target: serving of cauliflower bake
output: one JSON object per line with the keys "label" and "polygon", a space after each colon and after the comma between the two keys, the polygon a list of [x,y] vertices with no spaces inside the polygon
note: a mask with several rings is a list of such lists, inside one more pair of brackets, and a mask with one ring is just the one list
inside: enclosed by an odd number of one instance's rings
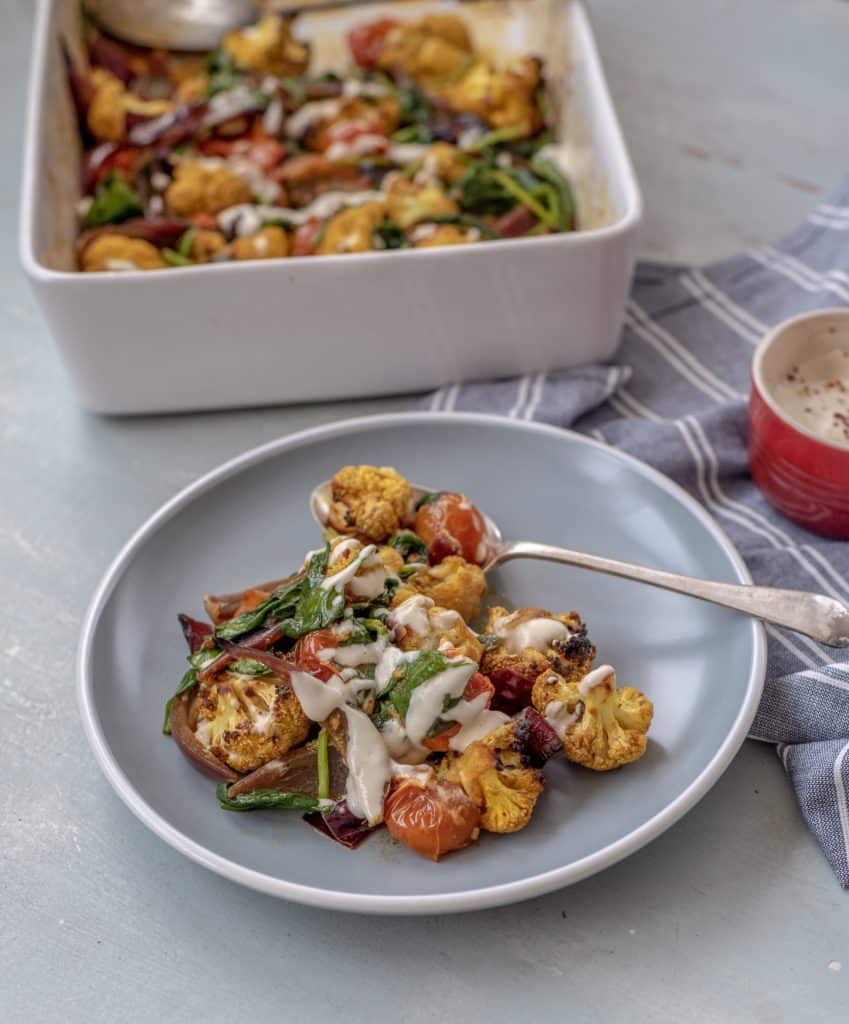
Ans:
{"label": "serving of cauliflower bake", "polygon": [[310,73],[311,45],[296,34],[294,21],[269,12],[254,26],[226,34],[216,50],[202,57],[131,47],[87,25],[87,66],[69,62],[69,73],[84,148],[77,259],[85,272],[159,269],[221,262],[448,246],[569,231],[576,227],[572,192],[553,148],[542,61],[528,55],[502,64],[476,48],[465,21],[452,13],[431,14],[417,20],[378,19],[355,27],[346,40],[354,64],[341,72]]}
{"label": "serving of cauliflower bake", "polygon": [[489,555],[484,517],[462,493],[436,492],[416,498],[409,482],[391,467],[346,466],[333,476],[325,537],[294,574],[237,592],[204,598],[208,622],[179,616],[189,648],[188,668],[167,705],[163,727],[195,767],[216,779],[219,805],[226,810],[297,809],[322,833],[352,848],[383,824],[394,839],[434,861],[475,841],[481,832],[511,833],[526,826],[545,787],[544,764],[559,754],[583,769],[608,772],[643,756],[654,707],[644,694],[629,686],[619,687],[612,666],[595,666],[596,650],[578,613],[492,606],[481,612],[487,589],[483,569]]}

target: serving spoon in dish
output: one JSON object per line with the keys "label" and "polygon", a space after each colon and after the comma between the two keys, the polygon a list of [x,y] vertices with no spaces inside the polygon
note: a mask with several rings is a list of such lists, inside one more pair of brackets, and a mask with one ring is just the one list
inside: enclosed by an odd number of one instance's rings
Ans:
{"label": "serving spoon in dish", "polygon": [[[493,520],[481,511],[486,529],[485,544],[488,555],[481,568],[486,573],[507,562],[517,559],[531,559],[555,562],[636,581],[692,597],[740,612],[809,637],[828,646],[849,648],[849,607],[837,600],[822,594],[749,585],[732,584],[696,578],[532,541],[505,541]],[[331,481],[325,481],[314,489],[310,502],[311,514],[322,527],[327,528],[331,499]],[[434,494],[433,489],[411,484],[414,502],[428,494]]]}
{"label": "serving spoon in dish", "polygon": [[116,38],[141,46],[184,51],[208,51],[216,48],[226,32],[256,23],[265,12],[292,15],[302,12],[314,12],[378,2],[379,0],[305,0],[289,2],[285,0],[264,4],[249,0],[85,0],[86,10],[99,26]]}

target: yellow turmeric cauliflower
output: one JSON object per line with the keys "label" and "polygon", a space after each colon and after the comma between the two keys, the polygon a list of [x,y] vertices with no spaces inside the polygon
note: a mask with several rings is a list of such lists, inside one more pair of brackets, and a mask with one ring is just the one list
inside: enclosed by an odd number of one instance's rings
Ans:
{"label": "yellow turmeric cauliflower", "polygon": [[387,35],[378,59],[378,66],[386,70],[399,71],[432,87],[444,80],[460,73],[468,64],[471,58],[471,43],[468,32],[462,20],[450,14],[434,14],[416,21],[404,22],[394,27]]}
{"label": "yellow turmeric cauliflower", "polygon": [[540,84],[540,62],[534,58],[524,58],[507,68],[497,69],[487,61],[478,60],[460,77],[446,84],[439,93],[455,110],[476,114],[496,129],[514,128],[517,137],[533,135],[542,125],[542,117],[535,102],[535,94]]}
{"label": "yellow turmeric cauliflower", "polygon": [[92,134],[102,141],[120,142],[126,133],[126,117],[128,113],[149,117],[157,117],[173,109],[173,103],[168,100],[146,100],[127,90],[122,81],[113,74],[104,68],[96,67],[90,71],[89,78],[92,88],[92,96],[87,114],[87,125]]}
{"label": "yellow turmeric cauliflower", "polygon": [[335,474],[331,482],[331,502],[328,515],[328,524],[341,533],[358,533],[378,543],[388,540],[404,523],[409,515],[412,493],[409,483],[393,468],[362,465],[344,467]]}
{"label": "yellow turmeric cauliflower", "polygon": [[186,161],[177,165],[174,178],[165,194],[166,201],[172,212],[180,216],[189,217],[202,212],[217,213],[231,206],[251,201],[251,188],[247,181],[223,166],[212,166],[195,161]]}
{"label": "yellow turmeric cauliflower", "polygon": [[340,212],[329,221],[316,249],[318,254],[337,254],[369,251],[373,249],[373,236],[384,215],[383,204],[378,201],[370,201],[358,206],[354,206]]}
{"label": "yellow turmeric cauliflower", "polygon": [[421,222],[440,216],[456,214],[459,209],[456,203],[437,185],[417,185],[402,175],[398,174],[392,177],[386,189],[386,210],[389,217],[401,228],[405,230]]}
{"label": "yellow turmeric cauliflower", "polygon": [[542,773],[523,764],[504,764],[498,751],[485,742],[476,741],[469,745],[460,756],[450,755],[440,765],[439,776],[460,785],[481,811],[481,829],[501,834],[519,831],[529,822],[543,786]]}
{"label": "yellow turmeric cauliflower", "polygon": [[417,593],[393,608],[386,621],[395,631],[395,642],[400,649],[405,651],[424,650],[448,650],[458,653],[479,665],[483,652],[483,647],[475,634],[456,611],[436,606],[432,598]]}
{"label": "yellow turmeric cauliflower", "polygon": [[222,253],[228,246],[222,233],[214,230],[202,229],[196,229],[193,235],[190,254],[193,259],[200,263],[212,262],[218,254]]}
{"label": "yellow turmeric cauliflower", "polygon": [[580,680],[590,670],[597,651],[586,635],[586,628],[576,612],[554,615],[538,608],[528,607],[509,613],[502,607],[490,607],[485,632],[498,640],[498,645],[486,651],[481,670],[487,674],[499,670],[507,670],[533,683],[542,673],[549,673],[553,669],[563,676]]}
{"label": "yellow turmeric cauliflower", "polygon": [[150,270],[163,268],[165,264],[157,248],[145,240],[129,238],[121,235],[105,233],[94,237],[83,249],[80,259],[82,270],[87,272],[133,270]]}
{"label": "yellow turmeric cauliflower", "polygon": [[289,248],[288,237],[284,229],[275,225],[270,225],[260,229],[256,234],[235,239],[231,246],[231,252],[234,259],[241,260],[263,259],[284,257],[288,255]]}
{"label": "yellow turmeric cauliflower", "polygon": [[357,565],[350,577],[345,576],[340,580],[341,590],[348,603],[360,603],[378,598],[384,593],[388,576],[394,575],[400,567],[400,557],[393,549],[382,547],[365,554],[366,545],[357,538],[340,536],[331,541],[331,546],[325,578],[336,576],[357,561]]}
{"label": "yellow turmeric cauliflower", "polygon": [[222,48],[232,56],[234,62],[238,67],[253,71],[281,76],[298,76],[306,70],[309,62],[309,47],[291,37],[291,21],[273,13],[265,16],[257,23],[242,30],[229,33],[223,39]]}
{"label": "yellow turmeric cauliflower", "polygon": [[570,681],[551,672],[539,677],[533,691],[533,704],[541,714],[551,714],[553,704],[560,704],[563,712],[576,719],[565,727],[563,753],[570,760],[596,771],[607,771],[639,759],[646,752],[647,734],[653,715],[653,704],[644,694],[632,687],[617,688],[615,672],[608,666],[602,666],[579,681]]}
{"label": "yellow turmeric cauliflower", "polygon": [[414,179],[417,184],[434,184],[441,181],[448,184],[454,184],[467,172],[469,165],[469,161],[457,147],[447,142],[439,141],[429,146],[422,160],[421,166]]}
{"label": "yellow turmeric cauliflower", "polygon": [[285,753],[305,740],[311,724],[290,686],[271,674],[245,675],[230,671],[222,673],[201,687],[198,718],[194,734],[205,747],[236,771],[248,772]]}
{"label": "yellow turmeric cauliflower", "polygon": [[396,592],[392,605],[393,609],[410,597],[419,594],[432,598],[437,606],[458,612],[467,623],[478,615],[481,601],[486,589],[485,577],[480,567],[466,562],[461,556],[451,555],[435,566],[424,566],[402,583]]}

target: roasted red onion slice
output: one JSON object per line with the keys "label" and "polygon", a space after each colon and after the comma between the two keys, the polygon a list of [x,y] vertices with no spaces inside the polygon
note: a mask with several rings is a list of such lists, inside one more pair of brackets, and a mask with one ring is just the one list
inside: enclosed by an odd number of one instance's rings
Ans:
{"label": "roasted red onion slice", "polygon": [[348,807],[346,801],[336,804],[329,812],[311,812],[304,815],[304,820],[317,830],[332,839],[349,849],[353,849],[360,845],[374,829],[363,819],[353,814]]}

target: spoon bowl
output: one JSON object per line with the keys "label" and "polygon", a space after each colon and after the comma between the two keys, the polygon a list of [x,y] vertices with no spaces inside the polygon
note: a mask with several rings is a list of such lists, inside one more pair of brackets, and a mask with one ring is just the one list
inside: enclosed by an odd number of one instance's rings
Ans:
{"label": "spoon bowl", "polygon": [[[485,573],[509,561],[522,558],[549,561],[608,574],[676,592],[744,613],[809,637],[821,643],[836,647],[849,647],[849,607],[826,595],[801,591],[723,583],[676,574],[555,546],[528,541],[504,541],[500,530],[493,520],[479,509],[486,526],[486,557],[480,566]],[[323,528],[327,528],[331,501],[331,481],[325,481],[313,490],[310,501],[311,514]],[[413,508],[424,495],[434,493],[434,488],[411,484]]]}
{"label": "spoon bowl", "polygon": [[140,46],[187,51],[203,51],[215,49],[226,32],[256,22],[261,14],[261,8],[252,0],[86,0],[86,9],[96,22],[112,36]]}

